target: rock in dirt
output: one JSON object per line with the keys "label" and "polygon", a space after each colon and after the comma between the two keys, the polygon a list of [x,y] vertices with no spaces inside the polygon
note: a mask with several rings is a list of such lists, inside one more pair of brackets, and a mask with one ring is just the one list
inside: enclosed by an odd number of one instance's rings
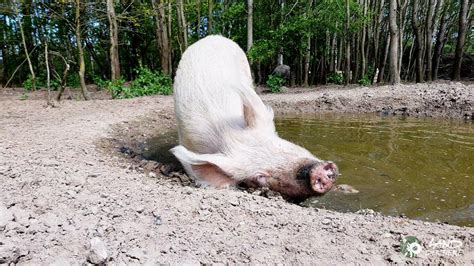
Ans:
{"label": "rock in dirt", "polygon": [[79,175],[74,175],[66,177],[66,184],[69,185],[76,187],[80,186],[81,187],[85,184],[86,180],[87,179],[83,176]]}
{"label": "rock in dirt", "polygon": [[6,206],[2,205],[0,205],[0,231],[3,231],[8,223],[14,219],[14,217],[10,210],[7,209]]}
{"label": "rock in dirt", "polygon": [[29,225],[29,221],[30,215],[27,211],[18,207],[14,206],[15,207],[10,208],[10,210],[12,213],[15,221],[21,225],[23,226],[27,226]]}
{"label": "rock in dirt", "polygon": [[334,191],[345,194],[355,194],[360,192],[351,186],[346,184],[340,184],[335,186]]}
{"label": "rock in dirt", "polygon": [[107,260],[108,256],[107,248],[106,248],[105,244],[100,238],[96,237],[90,241],[88,260],[88,261],[94,264],[102,264]]}
{"label": "rock in dirt", "polygon": [[137,247],[136,247],[126,252],[126,256],[132,259],[138,260],[140,261],[144,259],[145,255],[144,251],[141,249]]}
{"label": "rock in dirt", "polygon": [[7,245],[0,245],[0,264],[8,264],[6,265],[14,264],[18,263],[19,259],[24,256],[25,256],[29,253],[27,249],[22,249],[14,245],[10,244],[5,244]]}

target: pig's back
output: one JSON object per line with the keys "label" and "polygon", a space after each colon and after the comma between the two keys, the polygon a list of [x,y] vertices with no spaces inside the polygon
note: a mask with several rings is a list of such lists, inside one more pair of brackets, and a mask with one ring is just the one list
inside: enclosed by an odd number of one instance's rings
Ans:
{"label": "pig's back", "polygon": [[245,127],[242,102],[237,89],[253,90],[249,64],[244,52],[237,44],[230,40],[220,36],[209,36],[193,44],[185,51],[179,64],[175,79],[174,88],[175,109],[178,120],[178,127],[180,144],[195,152],[202,153],[212,153],[219,152],[224,148],[223,137],[229,127]]}

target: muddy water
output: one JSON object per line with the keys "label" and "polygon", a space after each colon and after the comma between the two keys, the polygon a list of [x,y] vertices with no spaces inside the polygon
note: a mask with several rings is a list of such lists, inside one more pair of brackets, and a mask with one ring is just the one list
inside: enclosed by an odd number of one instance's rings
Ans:
{"label": "muddy water", "polygon": [[[280,136],[306,148],[321,159],[336,161],[342,175],[337,180],[337,184],[348,184],[360,192],[356,194],[348,194],[332,191],[324,196],[307,200],[305,205],[348,212],[369,208],[387,215],[398,216],[403,215],[415,219],[469,226],[474,226],[474,123],[470,122],[426,119],[415,119],[396,117],[382,117],[374,115],[327,115],[304,117],[283,117],[276,119],[277,130]],[[145,144],[145,157],[162,162],[176,161],[167,150],[177,144],[177,134],[174,132],[154,137]]]}
{"label": "muddy water", "polygon": [[397,216],[402,215],[421,220],[445,222],[459,225],[474,226],[474,123],[470,122],[426,119],[415,119],[395,117],[383,117],[372,115],[349,115],[327,115],[298,118],[286,117],[277,119],[276,124],[280,136],[305,147],[318,157],[335,161],[339,167],[342,174],[338,180],[338,184],[348,184],[360,192],[356,194],[345,194],[333,191],[322,197],[309,199],[305,204],[342,211],[353,211],[369,208],[387,215]]}

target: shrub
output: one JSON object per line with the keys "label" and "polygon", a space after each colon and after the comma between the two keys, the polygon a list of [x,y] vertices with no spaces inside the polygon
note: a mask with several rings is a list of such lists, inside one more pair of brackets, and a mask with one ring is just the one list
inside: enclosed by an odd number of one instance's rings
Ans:
{"label": "shrub", "polygon": [[105,81],[106,85],[106,87],[110,92],[112,96],[113,99],[120,98],[131,98],[133,97],[131,93],[130,92],[130,88],[126,87],[125,86],[125,81],[121,78],[114,81]]}
{"label": "shrub", "polygon": [[266,83],[267,85],[270,89],[272,93],[277,93],[281,92],[281,88],[285,81],[283,78],[275,75],[270,75]]}
{"label": "shrub", "polygon": [[67,81],[67,86],[71,87],[76,88],[80,87],[80,80],[79,75],[78,73],[68,74],[67,78],[66,83]]}
{"label": "shrub", "polygon": [[367,86],[371,85],[371,81],[369,77],[367,76],[369,75],[364,75],[359,81],[358,79],[358,83],[363,86]]}
{"label": "shrub", "polygon": [[111,93],[113,99],[120,98],[130,98],[156,94],[169,95],[172,93],[172,81],[170,77],[160,72],[154,72],[147,68],[143,67],[140,67],[134,71],[138,72],[137,73],[137,78],[131,82],[130,86],[125,86],[125,82],[122,78],[115,81],[104,81],[99,78],[95,81],[98,86],[107,88]]}
{"label": "shrub", "polygon": [[339,85],[344,83],[344,77],[342,73],[332,72],[327,77],[327,81],[328,83],[339,84]]}
{"label": "shrub", "polygon": [[94,83],[96,84],[98,89],[107,89],[108,85],[108,81],[107,80],[103,80],[100,76],[94,76],[93,79]]}
{"label": "shrub", "polygon": [[149,69],[145,67],[140,67],[135,70],[137,74],[137,78],[131,82],[131,91],[134,96],[133,97],[148,95],[157,94],[168,95],[172,94],[172,81],[170,77],[160,72],[154,72]]}

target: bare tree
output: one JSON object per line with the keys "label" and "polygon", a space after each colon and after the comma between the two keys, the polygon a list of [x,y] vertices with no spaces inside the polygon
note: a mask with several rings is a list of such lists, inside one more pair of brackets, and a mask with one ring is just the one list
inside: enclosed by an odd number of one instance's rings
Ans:
{"label": "bare tree", "polygon": [[13,4],[13,8],[16,16],[16,21],[18,24],[20,31],[23,46],[27,62],[28,62],[30,72],[32,81],[32,89],[36,91],[36,78],[31,59],[29,55],[24,32],[22,22],[20,17],[19,15],[18,6],[21,3],[17,1],[19,0],[15,0]]}
{"label": "bare tree", "polygon": [[251,48],[253,43],[253,0],[247,0],[247,5],[248,9],[247,16],[247,50],[248,52]]}
{"label": "bare tree", "polygon": [[416,82],[423,82],[423,75],[422,54],[422,39],[421,32],[420,28],[418,24],[418,19],[419,1],[413,1],[412,18],[412,27],[414,32],[415,38],[415,42],[414,44],[416,48],[415,50],[416,56],[416,68]]}
{"label": "bare tree", "polygon": [[118,46],[118,31],[117,18],[115,13],[114,0],[107,0],[107,15],[109,23],[110,49],[111,73],[111,80],[116,80],[120,78],[120,66]]}
{"label": "bare tree", "polygon": [[345,57],[346,55],[345,62],[345,85],[348,85],[351,77],[350,72],[350,68],[351,64],[350,59],[351,61],[350,46],[350,35],[349,31],[350,21],[350,11],[349,0],[345,0],[346,10],[346,23],[345,27],[346,33],[345,44],[346,50]]}
{"label": "bare tree", "polygon": [[446,3],[443,8],[443,9],[440,20],[440,24],[439,29],[437,33],[435,47],[434,46],[434,51],[432,67],[432,79],[435,80],[438,78],[438,71],[440,59],[445,42],[446,44],[447,38],[447,34],[448,16],[448,12],[447,12],[450,5],[450,3]]}
{"label": "bare tree", "polygon": [[184,4],[183,0],[177,0],[177,9],[178,21],[178,25],[181,30],[182,35],[182,47],[181,52],[183,52],[187,49],[188,45],[187,30],[187,26],[186,19],[184,11]]}
{"label": "bare tree", "polygon": [[470,5],[469,0],[461,0],[458,24],[459,24],[458,29],[458,36],[456,48],[454,61],[452,75],[452,80],[460,80],[461,78],[460,73],[463,53],[466,37],[466,29],[468,12]]}
{"label": "bare tree", "polygon": [[435,11],[436,1],[438,0],[428,0],[428,13],[426,17],[425,24],[425,32],[426,38],[425,36],[426,46],[425,53],[426,71],[425,80],[427,81],[431,81],[432,79],[432,62],[431,58],[432,50],[433,28],[433,18],[435,15]]}
{"label": "bare tree", "polygon": [[[311,42],[311,36],[312,35],[308,34],[307,39],[305,55],[304,62],[304,73],[303,86],[307,87],[308,85],[309,87],[309,76],[310,62]],[[309,14],[311,11],[312,6],[313,2],[314,1],[310,0],[308,8],[305,14],[305,16],[308,16],[308,12]]]}
{"label": "bare tree", "polygon": [[207,35],[211,35],[213,31],[212,25],[213,19],[213,0],[208,0],[208,10],[207,27]]}
{"label": "bare tree", "polygon": [[197,24],[196,33],[198,40],[200,37],[201,21],[201,0],[197,0],[196,6],[197,8]]}
{"label": "bare tree", "polygon": [[79,70],[78,74],[80,79],[81,91],[85,100],[89,100],[90,98],[86,87],[85,80],[85,68],[84,53],[82,45],[81,32],[80,11],[80,0],[76,0],[75,20],[76,24],[75,31],[77,45],[78,53],[79,66]]}
{"label": "bare tree", "polygon": [[163,73],[169,75],[171,74],[171,48],[168,33],[167,21],[165,13],[165,8],[164,4],[162,0],[152,0],[152,4],[155,11],[156,31],[158,47],[160,52],[160,62]]}
{"label": "bare tree", "polygon": [[397,19],[397,0],[390,0],[389,20],[390,36],[391,36],[390,43],[390,84],[400,84],[400,76],[398,70],[398,47],[399,43]]}

